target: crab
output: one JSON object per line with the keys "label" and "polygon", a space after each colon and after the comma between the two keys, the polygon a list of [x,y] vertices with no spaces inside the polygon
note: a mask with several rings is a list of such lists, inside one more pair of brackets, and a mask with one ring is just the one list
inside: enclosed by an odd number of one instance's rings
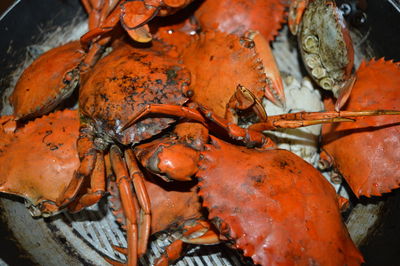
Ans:
{"label": "crab", "polygon": [[284,21],[284,17],[286,5],[284,1],[276,0],[258,0],[254,1],[234,0],[212,1],[208,0],[203,2],[193,15],[197,20],[199,25],[203,31],[219,31],[240,36],[247,35],[255,44],[258,55],[264,66],[260,71],[265,73],[267,77],[268,86],[266,90],[266,96],[270,101],[279,106],[285,105],[285,99],[281,77],[271,50],[269,44],[277,34],[279,29]]}
{"label": "crab", "polygon": [[[323,168],[334,166],[347,182],[357,197],[364,196],[378,196],[399,187],[400,170],[398,164],[400,154],[397,148],[398,144],[399,119],[395,116],[386,116],[384,117],[370,117],[361,119],[355,123],[348,124],[342,123],[335,125],[324,125],[322,133],[323,149],[321,164]],[[400,71],[400,64],[380,59],[362,63],[356,73],[357,79],[345,109],[364,108],[374,108],[378,106],[386,108],[395,108],[399,105],[398,94],[400,81],[399,77]],[[332,109],[332,103],[326,101],[326,109]],[[378,96],[370,91],[372,91],[380,92]]]}
{"label": "crab", "polygon": [[298,35],[298,43],[305,67],[310,75],[317,84],[324,89],[332,91],[337,100],[334,110],[338,111],[345,103],[349,96],[355,80],[354,71],[354,51],[351,39],[346,23],[340,10],[332,0],[295,0],[291,2],[288,21],[290,30],[294,35]]}
{"label": "crab", "polygon": [[[80,89],[79,103],[81,120],[80,133],[77,143],[80,165],[64,194],[57,203],[58,206],[68,206],[70,211],[77,211],[98,201],[104,194],[106,189],[104,185],[105,175],[101,170],[104,165],[104,154],[109,153],[112,169],[116,176],[127,220],[128,236],[135,232],[135,221],[134,194],[130,193],[128,189],[140,173],[135,156],[129,156],[119,151],[115,144],[119,144],[124,146],[135,145],[160,133],[170,125],[176,119],[163,117],[146,117],[150,111],[171,116],[185,117],[209,125],[209,121],[225,130],[232,138],[240,140],[250,145],[270,143],[268,139],[261,133],[241,128],[222,119],[203,107],[182,106],[188,99],[185,95],[191,96],[193,94],[188,87],[190,80],[189,71],[174,58],[169,57],[163,53],[163,45],[155,43],[152,48],[140,49],[121,43],[121,46],[99,61],[93,69],[90,76]],[[138,201],[141,209],[150,210],[150,202],[144,186],[135,184],[135,192],[138,196]],[[144,228],[149,228],[151,213],[145,211]],[[128,249],[128,254],[136,254],[131,240]],[[191,179],[184,175],[176,179],[183,181]],[[144,251],[139,250],[137,254],[140,256]],[[148,239],[148,231],[143,238]],[[134,259],[131,255],[128,262]]]}
{"label": "crab", "polygon": [[79,42],[74,41],[50,50],[39,57],[27,68],[24,71],[19,79],[9,100],[14,110],[14,114],[17,119],[27,119],[40,116],[48,113],[52,110],[72,94],[74,90],[78,85],[80,78],[78,65],[82,61],[84,54],[80,47]]}
{"label": "crab", "polygon": [[[27,120],[47,114],[57,108],[67,99],[68,99],[84,78],[86,72],[87,73],[99,58],[102,53],[101,47],[97,46],[92,47],[87,53],[82,49],[79,41],[73,41],[68,43],[54,48],[42,54],[29,66],[24,71],[19,79],[9,100],[14,110],[14,116],[20,120]],[[97,12],[99,7],[87,0],[83,2],[89,14],[89,30],[100,22],[101,17]]]}
{"label": "crab", "polygon": [[1,167],[0,172],[0,191],[4,193],[13,194],[25,198],[26,204],[32,215],[36,217],[41,216],[46,217],[54,215],[61,211],[61,209],[57,202],[71,180],[74,172],[79,167],[79,159],[76,149],[76,140],[79,134],[79,122],[77,111],[65,110],[50,114],[37,119],[28,123],[22,128],[17,128],[16,118],[12,116],[2,117],[1,129],[0,154],[0,161],[1,165],[9,167]]}
{"label": "crab", "polygon": [[[212,222],[214,227],[201,226],[196,231],[192,228],[186,228],[185,233],[190,233],[197,238],[207,236],[208,244],[214,244],[228,239],[234,248],[242,249],[245,256],[251,257],[256,264],[269,265],[293,263],[305,264],[312,263],[318,264],[357,265],[364,261],[351,239],[341,219],[337,195],[332,187],[317,170],[297,156],[285,150],[271,149],[252,149],[230,144],[208,134],[208,130],[200,124],[192,123],[184,123],[178,125],[171,136],[138,146],[134,150],[137,157],[148,170],[166,179],[175,179],[195,175],[199,180],[200,195],[203,199],[202,203],[209,211],[208,219]],[[166,248],[167,252],[161,260],[173,261],[181,251],[182,239],[178,239]]]}
{"label": "crab", "polygon": [[[217,115],[226,118],[230,121],[237,123],[237,111],[251,108],[263,122],[266,118],[266,113],[260,101],[266,94],[267,79],[263,71],[264,66],[253,47],[246,47],[237,36],[215,31],[210,31],[196,36],[183,51],[181,58],[192,74],[192,81],[189,88],[194,91],[192,100],[209,108]],[[242,75],[238,77],[238,73],[247,73],[246,75]],[[219,67],[222,65],[226,66],[223,68]]]}

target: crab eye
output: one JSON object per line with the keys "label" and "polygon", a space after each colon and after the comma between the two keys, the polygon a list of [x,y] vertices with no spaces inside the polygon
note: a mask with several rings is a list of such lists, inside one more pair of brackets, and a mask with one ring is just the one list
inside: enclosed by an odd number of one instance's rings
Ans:
{"label": "crab eye", "polygon": [[194,91],[193,90],[189,90],[186,92],[186,96],[190,98],[194,96]]}
{"label": "crab eye", "polygon": [[367,21],[367,15],[363,12],[357,12],[354,16],[352,20],[352,24],[356,25],[354,26],[359,26],[364,25]]}
{"label": "crab eye", "polygon": [[343,16],[347,16],[351,13],[352,9],[350,5],[351,4],[346,3],[342,3],[344,4],[341,4],[339,8],[342,12]]}

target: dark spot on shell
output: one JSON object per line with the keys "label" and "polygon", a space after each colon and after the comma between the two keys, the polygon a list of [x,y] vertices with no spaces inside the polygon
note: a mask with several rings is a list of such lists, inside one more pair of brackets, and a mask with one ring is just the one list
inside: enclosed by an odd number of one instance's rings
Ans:
{"label": "dark spot on shell", "polygon": [[110,101],[109,100],[109,99],[106,94],[102,93],[100,95],[101,99],[102,99],[106,102]]}
{"label": "dark spot on shell", "polygon": [[259,175],[255,176],[251,176],[250,179],[256,183],[262,184],[263,182],[264,184],[264,180],[266,176],[264,175]]}
{"label": "dark spot on shell", "polygon": [[190,98],[194,96],[194,91],[193,90],[189,90],[186,92],[186,96]]}
{"label": "dark spot on shell", "polygon": [[279,162],[279,166],[281,169],[285,169],[288,165],[289,164],[285,161],[281,161]]}
{"label": "dark spot on shell", "polygon": [[167,85],[175,85],[176,83],[177,72],[176,69],[169,69],[166,71],[167,79]]}

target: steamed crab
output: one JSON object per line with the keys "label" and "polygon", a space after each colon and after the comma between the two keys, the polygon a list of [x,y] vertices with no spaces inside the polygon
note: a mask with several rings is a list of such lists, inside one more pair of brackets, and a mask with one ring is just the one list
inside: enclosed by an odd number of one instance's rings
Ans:
{"label": "steamed crab", "polygon": [[[263,67],[258,69],[257,63],[255,67],[261,74],[266,76],[266,82],[265,97],[275,104],[281,106],[285,105],[285,99],[281,77],[271,50],[269,42],[272,41],[277,34],[284,20],[284,11],[286,6],[283,1],[277,0],[246,1],[240,0],[224,0],[222,1],[204,1],[195,12],[194,16],[203,31],[219,31],[240,36],[238,37],[246,36],[249,42],[248,45],[255,44],[255,48],[259,61],[263,63]],[[208,48],[208,53],[218,53]],[[212,47],[217,50],[218,44]]]}
{"label": "steamed crab", "polygon": [[[188,71],[177,60],[164,54],[163,45],[155,43],[153,48],[139,49],[123,44],[99,62],[80,90],[80,100],[81,125],[77,143],[77,149],[80,161],[78,169],[60,188],[54,189],[56,197],[42,196],[44,201],[34,200],[31,209],[49,215],[63,208],[75,211],[97,202],[105,193],[105,161],[109,160],[118,184],[127,225],[127,234],[132,240],[137,238],[137,226],[136,197],[130,189],[134,184],[138,203],[143,212],[140,222],[140,236],[143,243],[147,243],[151,219],[150,200],[141,178],[141,172],[132,153],[124,150],[124,156],[115,144],[126,146],[133,145],[158,134],[175,120],[162,115],[176,116],[199,121],[208,126],[210,122],[226,130],[232,137],[251,145],[274,146],[265,136],[257,132],[241,128],[224,120],[206,109],[181,106],[188,100],[186,96],[192,94],[188,88],[190,80]],[[257,125],[263,128],[294,127],[324,122],[339,121],[349,121],[345,113],[312,114],[301,113],[284,116],[270,117],[267,122]],[[135,241],[130,240],[128,247],[128,263],[135,264],[136,254],[141,255],[144,251],[145,244],[141,244],[141,248],[136,250]],[[176,176],[179,171],[173,171],[173,178],[184,181],[190,179],[190,173]],[[181,167],[194,174],[197,170],[182,163]],[[160,117],[144,117],[152,112],[160,113]],[[207,137],[196,136],[196,138],[184,137],[196,141]],[[7,120],[4,132],[9,131]],[[45,131],[43,139],[50,133]],[[10,179],[5,179],[6,185]],[[356,116],[354,112],[349,116]],[[38,193],[34,188],[33,193]],[[55,143],[57,147],[62,145]]]}
{"label": "steamed crab", "polygon": [[70,96],[78,85],[80,78],[78,65],[83,60],[84,54],[80,47],[79,42],[75,41],[66,44],[53,49],[43,54],[32,63],[29,67],[25,69],[16,86],[9,100],[14,110],[14,115],[19,119],[24,119],[41,116],[48,113]]}
{"label": "steamed crab", "polygon": [[335,107],[337,111],[344,105],[350,93],[355,80],[354,73],[354,51],[349,32],[346,26],[346,23],[340,10],[332,0],[295,0],[291,2],[289,14],[289,27],[293,34],[298,36],[298,42],[304,64],[310,75],[318,85],[324,89],[332,91],[337,100]]}
{"label": "steamed crab", "polygon": [[[376,117],[364,118],[353,124],[324,125],[322,133],[324,154],[320,165],[325,168],[332,166],[344,177],[357,197],[364,196],[379,196],[399,187],[399,171],[398,162],[400,155],[397,148],[398,142],[399,118],[390,117]],[[388,108],[396,108],[398,104],[399,79],[400,69],[399,64],[380,59],[362,63],[356,73],[357,79],[345,109],[358,108],[374,108],[381,106]],[[332,110],[332,103],[326,101],[327,108]],[[370,93],[371,90],[379,92],[379,94]]]}
{"label": "steamed crab", "polygon": [[[134,59],[135,63],[131,62],[123,62],[127,53],[131,53],[128,48],[121,48],[121,51],[116,50],[108,59],[103,60],[98,69],[94,70],[95,75],[99,75],[103,78],[108,75],[100,72],[109,68],[110,61],[116,60],[116,64],[126,65],[135,64],[140,65],[135,70],[154,64],[158,66],[159,60],[157,57],[164,57],[165,61],[175,62],[170,64],[178,67],[172,67],[172,71],[164,71],[162,67],[151,68],[151,75],[147,76],[147,71],[143,70],[143,76],[133,76],[129,72],[129,66],[127,72],[118,67],[114,68],[122,72],[121,76],[111,76],[100,82],[118,86],[121,90],[115,87],[109,91],[105,88],[95,88],[96,84],[100,81],[95,78],[90,77],[85,89],[86,83],[81,92],[81,102],[85,109],[82,113],[82,129],[79,141],[80,155],[82,161],[79,167],[77,175],[68,178],[68,182],[62,184],[62,189],[58,188],[53,190],[59,192],[59,197],[51,197],[44,193],[42,197],[46,201],[39,201],[36,197],[33,206],[40,206],[39,208],[31,207],[37,214],[44,213],[50,214],[57,211],[61,208],[66,207],[73,211],[78,210],[97,201],[105,193],[104,171],[104,167],[107,163],[108,157],[112,157],[112,171],[116,173],[121,190],[126,188],[124,199],[122,204],[128,206],[124,212],[127,217],[128,231],[128,235],[131,239],[135,237],[134,230],[135,226],[133,205],[135,205],[135,196],[127,188],[137,180],[138,172],[138,168],[134,165],[135,158],[129,151],[123,154],[119,152],[117,147],[113,146],[109,149],[110,144],[122,144],[138,142],[151,137],[161,131],[161,128],[167,127],[170,122],[175,120],[168,118],[149,118],[149,120],[142,120],[137,118],[134,113],[127,114],[124,121],[120,118],[122,112],[132,106],[127,103],[138,103],[134,107],[135,111],[140,111],[139,107],[145,107],[150,111],[154,110],[171,115],[185,116],[190,119],[199,120],[206,124],[205,119],[209,117],[217,122],[217,124],[230,130],[232,134],[238,138],[243,138],[252,145],[266,142],[266,138],[260,135],[254,134],[247,139],[249,132],[227,123],[211,112],[199,112],[194,108],[181,107],[191,93],[186,87],[188,80],[186,72],[181,65],[169,57],[160,50],[155,49],[141,50],[137,50],[135,55],[130,54]],[[328,122],[336,119],[338,121],[350,121],[344,112],[341,116],[333,112],[324,116],[323,114],[314,114],[315,121],[309,122],[304,122],[305,113],[293,115],[293,120],[289,122],[286,121],[289,116],[273,117],[269,118],[267,123],[260,125],[253,127],[253,129],[265,128],[265,124],[269,128],[284,126],[294,127],[305,124],[313,124],[321,121]],[[210,149],[209,153],[205,151],[201,155],[213,160],[219,149],[223,155],[230,153],[248,154],[249,158],[256,160],[259,155],[261,159],[268,157],[267,152],[261,152],[243,148],[231,147],[219,140],[212,138],[212,141],[207,142],[206,147]],[[156,102],[160,99],[152,96],[158,93],[151,90],[142,90],[139,94],[128,94],[132,91],[136,91],[138,87],[137,82],[145,85],[146,89],[148,84],[153,82],[163,87],[161,92],[169,92],[159,97],[164,99],[171,95],[168,93],[174,94],[172,101],[173,106],[161,105],[163,106],[147,106],[147,104]],[[213,187],[218,181],[213,181],[216,177],[215,173],[211,171],[208,173],[199,172],[190,167],[185,167],[186,171],[193,172],[199,177],[203,177],[206,181],[200,185],[206,192],[205,197],[224,194],[217,190],[221,187]],[[143,231],[142,236],[147,234],[150,214],[148,201],[150,197],[146,196],[146,189],[135,183],[139,188],[134,190],[138,195],[138,204],[143,211],[144,223],[140,225]],[[271,254],[267,252],[256,252],[246,248],[235,235],[239,230],[235,228],[228,232],[218,225],[222,233],[230,239],[238,240],[237,247],[245,249],[247,254],[254,257],[255,261],[263,262],[265,258],[260,258],[265,255],[267,257]],[[358,253],[350,243],[347,236],[343,236],[345,240],[343,246],[348,246],[348,259],[359,263],[361,259]],[[231,199],[227,204],[223,206],[224,213],[216,215],[222,217],[227,214],[235,213],[237,209],[233,208],[229,205],[235,205],[241,207],[245,204]],[[287,167],[289,172],[298,167],[308,169],[297,159],[292,158],[292,155],[287,155],[289,162],[296,161],[293,165]],[[226,158],[226,162],[221,163],[229,169],[237,165],[231,158]],[[148,134],[142,129],[146,129],[148,124],[152,125],[157,124],[158,128]],[[333,206],[332,192],[325,192],[330,197],[327,201],[327,206]],[[209,170],[215,170],[212,166],[215,164],[204,162],[201,165]],[[314,254],[314,249],[310,249],[310,257],[317,262],[320,258]],[[136,131],[138,139],[128,139],[135,134],[128,135],[127,131]],[[282,161],[287,161],[286,155],[280,152],[276,152]],[[223,219],[228,225],[231,224],[231,217],[224,217]],[[130,240],[129,252],[133,252],[134,241]],[[259,242],[253,245],[252,241],[245,237],[245,242],[250,243],[254,246],[259,247]],[[4,190],[9,193],[21,193],[19,186],[16,191]],[[340,223],[336,220],[332,220],[336,228],[340,228]],[[178,84],[183,85],[175,91],[171,87]],[[135,257],[132,253],[129,257],[129,262],[134,261]],[[297,258],[296,250],[288,250],[295,255],[291,258]],[[239,229],[244,231],[249,228],[245,222],[240,223],[245,225],[243,229]],[[12,127],[7,126],[3,131],[13,131]],[[238,194],[243,193],[248,196],[248,191],[239,190]],[[187,180],[189,175],[186,175],[177,180]],[[246,183],[248,175],[240,175]],[[50,142],[49,147],[59,147],[60,142],[53,146]],[[47,139],[47,132],[44,132],[42,136]],[[250,164],[248,169],[252,169],[256,166]],[[340,230],[340,235],[342,236],[347,234]],[[316,183],[319,183],[319,177],[315,177]],[[159,75],[164,78],[158,79],[154,77]],[[214,213],[215,209],[211,206],[210,211]],[[247,93],[246,88],[242,88],[244,93]],[[351,113],[347,115],[351,118],[354,113]],[[13,120],[6,120],[4,125]],[[178,138],[178,142],[186,142]],[[164,151],[157,155],[165,155]],[[146,115],[146,111],[139,116]],[[325,185],[321,185],[323,192]],[[210,198],[207,202],[214,202]],[[274,171],[275,165],[270,168]],[[27,198],[33,197],[30,193]],[[122,169],[128,167],[128,171]],[[310,186],[314,188],[314,182]],[[108,150],[110,150],[110,155],[107,154]],[[239,97],[243,95],[238,92]],[[171,147],[176,147],[174,143]],[[221,224],[225,227],[225,222]],[[212,213],[211,218],[215,216]],[[232,133],[232,129],[236,131]],[[241,158],[238,154],[237,158]],[[173,174],[177,173],[173,170]],[[314,172],[310,175],[314,176]],[[271,187],[267,186],[267,190]],[[159,171],[160,176],[162,171]]]}

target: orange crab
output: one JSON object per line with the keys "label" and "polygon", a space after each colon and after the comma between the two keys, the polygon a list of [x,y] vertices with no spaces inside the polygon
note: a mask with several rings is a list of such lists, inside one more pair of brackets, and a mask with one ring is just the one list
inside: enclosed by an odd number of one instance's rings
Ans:
{"label": "orange crab", "polygon": [[[400,153],[397,147],[399,142],[399,117],[379,117],[362,118],[355,123],[342,123],[335,125],[323,125],[323,149],[325,153],[321,162],[324,167],[334,166],[343,176],[357,197],[364,196],[378,196],[399,187],[400,170],[398,164],[400,157]],[[400,89],[400,64],[381,59],[362,63],[356,73],[357,79],[345,109],[374,108],[380,107],[389,108],[397,108],[399,101],[398,93]],[[327,109],[332,109],[332,103],[326,102]],[[371,91],[379,92],[379,94],[371,93]]]}
{"label": "orange crab", "polygon": [[298,43],[306,69],[317,84],[324,89],[332,91],[337,100],[335,108],[338,111],[345,103],[350,94],[355,78],[353,74],[354,70],[354,51],[350,35],[343,16],[333,0],[295,0],[291,2],[289,14],[289,27],[293,34],[298,36]]}
{"label": "orange crab", "polygon": [[22,74],[9,100],[14,109],[14,115],[19,119],[24,119],[41,116],[50,112],[64,100],[70,96],[79,83],[80,78],[78,65],[82,61],[84,54],[80,47],[79,42],[71,42],[61,46],[50,50],[43,54],[30,65]]}
{"label": "orange crab", "polygon": [[[194,38],[183,51],[181,58],[192,74],[192,81],[189,87],[193,92],[192,100],[213,110],[216,115],[227,118],[230,121],[237,123],[238,117],[237,113],[239,110],[252,109],[263,122],[266,118],[266,114],[260,100],[267,95],[267,78],[264,73],[264,65],[258,54],[253,42],[241,39],[235,35],[231,35],[220,32],[209,31],[194,37]],[[251,45],[246,45],[250,42]]]}
{"label": "orange crab", "polygon": [[254,1],[236,0],[231,0],[215,1],[209,0],[203,2],[195,12],[194,15],[203,31],[215,30],[240,36],[247,35],[255,43],[259,59],[263,62],[264,68],[258,71],[264,72],[267,77],[266,97],[275,104],[281,106],[285,104],[285,99],[281,77],[271,50],[269,44],[277,34],[279,29],[284,21],[285,7],[284,1],[278,0],[258,0]]}
{"label": "orange crab", "polygon": [[71,181],[74,171],[79,167],[79,159],[76,150],[76,140],[78,137],[79,119],[78,121],[77,111],[71,111],[68,110],[48,115],[28,123],[25,127],[18,129],[13,117],[2,117],[0,137],[0,163],[2,166],[0,169],[0,191],[6,193],[18,195],[26,199],[28,208],[33,216],[49,216],[58,213],[61,209],[57,202],[65,189]]}
{"label": "orange crab", "polygon": [[[206,236],[209,243],[216,243],[223,240],[233,241],[233,247],[244,250],[244,256],[250,256],[256,264],[269,265],[293,263],[306,264],[311,261],[316,264],[359,265],[363,260],[361,255],[351,240],[341,219],[336,193],[330,185],[316,169],[295,155],[287,151],[274,149],[251,149],[230,144],[208,135],[208,131],[201,125],[185,123],[177,126],[174,133],[170,137],[139,146],[134,149],[138,159],[152,172],[165,178],[177,179],[182,177],[196,175],[199,180],[200,194],[203,199],[203,206],[209,210],[209,218],[217,230],[204,227],[185,229],[198,238]],[[180,255],[179,239],[167,248],[168,261],[172,261]]]}

